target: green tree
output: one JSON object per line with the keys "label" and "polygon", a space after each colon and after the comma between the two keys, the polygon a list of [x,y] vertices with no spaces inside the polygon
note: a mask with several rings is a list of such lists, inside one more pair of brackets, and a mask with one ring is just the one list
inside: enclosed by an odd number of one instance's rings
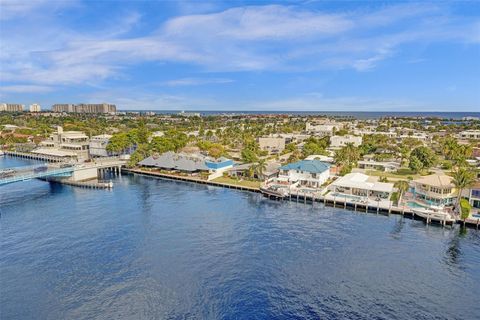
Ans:
{"label": "green tree", "polygon": [[348,143],[347,145],[340,149],[335,152],[334,159],[336,164],[346,166],[353,168],[361,157],[360,150],[359,148],[355,147],[352,143]]}
{"label": "green tree", "polygon": [[457,207],[459,207],[462,194],[463,190],[470,187],[471,186],[475,183],[475,177],[474,172],[465,168],[457,168],[454,172],[453,170],[452,178],[453,176],[453,181],[452,181],[456,188],[458,193],[457,198]]}
{"label": "green tree", "polygon": [[436,157],[432,150],[424,146],[421,146],[416,148],[411,152],[410,157],[410,161],[409,166],[411,170],[415,172],[419,172],[422,170],[426,170],[433,166],[436,162]]}
{"label": "green tree", "polygon": [[394,186],[397,188],[399,197],[398,198],[398,204],[400,205],[402,201],[402,198],[405,192],[408,190],[409,186],[408,182],[403,180],[399,180],[394,183]]}
{"label": "green tree", "polygon": [[326,138],[318,139],[312,137],[306,140],[302,149],[302,153],[303,157],[306,157],[312,155],[326,155],[326,149],[328,146],[329,142]]}
{"label": "green tree", "polygon": [[415,173],[416,173],[420,172],[423,168],[423,165],[421,161],[415,156],[410,156],[409,164],[409,168]]}
{"label": "green tree", "polygon": [[259,159],[257,163],[254,165],[255,173],[259,179],[262,179],[267,166],[266,161],[265,159]]}
{"label": "green tree", "polygon": [[112,135],[106,147],[106,151],[120,153],[131,147],[133,144],[127,133],[123,132]]}
{"label": "green tree", "polygon": [[255,151],[250,148],[244,148],[241,152],[241,157],[243,162],[248,163],[252,163],[257,161],[258,159],[258,157]]}
{"label": "green tree", "polygon": [[465,199],[461,199],[460,204],[460,212],[461,210],[460,216],[463,221],[463,226],[465,227],[466,220],[469,216],[470,215],[471,207],[470,203]]}
{"label": "green tree", "polygon": [[139,162],[146,158],[150,155],[150,152],[147,144],[140,144],[135,151],[135,152],[132,153],[128,162],[128,166],[131,167],[135,167],[138,163]]}

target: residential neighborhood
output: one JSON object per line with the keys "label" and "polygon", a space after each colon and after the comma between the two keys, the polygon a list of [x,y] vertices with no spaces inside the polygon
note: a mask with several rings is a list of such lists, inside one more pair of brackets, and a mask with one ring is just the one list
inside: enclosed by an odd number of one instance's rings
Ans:
{"label": "residential neighborhood", "polygon": [[52,119],[49,111],[18,112],[14,118],[8,111],[0,114],[2,153],[23,152],[71,163],[79,163],[114,158],[123,159],[128,167],[137,170],[256,189],[268,195],[285,199],[303,197],[312,201],[323,199],[335,203],[343,201],[346,206],[362,206],[436,216],[440,222],[456,220],[474,221],[480,217],[479,181],[480,145],[478,141],[480,124],[477,119],[459,120],[432,118],[375,118],[363,119],[319,116],[246,114],[242,115],[226,114],[205,117],[200,114],[110,113],[98,117],[72,114],[52,113],[57,116]]}

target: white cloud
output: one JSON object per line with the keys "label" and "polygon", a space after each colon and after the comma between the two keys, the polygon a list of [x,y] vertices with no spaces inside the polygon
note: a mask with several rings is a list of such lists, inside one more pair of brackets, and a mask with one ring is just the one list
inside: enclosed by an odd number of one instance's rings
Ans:
{"label": "white cloud", "polygon": [[[206,71],[307,71],[325,68],[342,69],[348,68],[363,71],[370,70],[402,49],[402,45],[416,42],[427,43],[441,41],[453,41],[471,43],[480,42],[478,22],[456,19],[436,5],[401,4],[360,11],[346,11],[341,14],[306,10],[295,6],[264,6],[233,8],[219,12],[187,15],[173,18],[158,26],[156,30],[142,35],[126,36],[141,21],[142,15],[134,11],[121,19],[111,19],[115,22],[104,30],[84,31],[65,28],[60,19],[48,15],[53,9],[43,11],[45,7],[53,6],[51,1],[22,2],[6,0],[0,0],[1,8],[6,17],[31,14],[35,16],[29,23],[18,25],[18,21],[12,20],[2,22],[0,62],[0,82],[9,84],[24,83],[35,85],[94,85],[111,78],[128,78],[128,68],[143,62],[184,63],[201,67]],[[180,81],[169,85],[198,85],[207,83],[192,79]],[[38,21],[42,11],[48,13]]]}
{"label": "white cloud", "polygon": [[54,91],[54,87],[38,85],[10,85],[8,86],[1,86],[0,88],[0,92],[7,93],[42,93]]}
{"label": "white cloud", "polygon": [[13,20],[18,24],[18,19],[28,18],[33,15],[37,17],[43,14],[46,15],[52,15],[62,8],[78,6],[79,4],[79,0],[60,0],[62,1],[54,0],[0,0],[0,21]]}
{"label": "white cloud", "polygon": [[211,37],[229,40],[273,40],[296,39],[312,36],[331,35],[338,34],[352,28],[354,23],[342,15],[312,12],[284,6],[271,6],[232,8],[219,13],[185,16],[172,19],[165,24],[164,31],[167,38],[202,39],[208,34],[207,38]]}
{"label": "white cloud", "polygon": [[162,85],[174,87],[179,86],[195,86],[211,84],[225,84],[235,82],[231,79],[217,78],[180,78],[182,79],[177,79],[166,81],[160,84]]}

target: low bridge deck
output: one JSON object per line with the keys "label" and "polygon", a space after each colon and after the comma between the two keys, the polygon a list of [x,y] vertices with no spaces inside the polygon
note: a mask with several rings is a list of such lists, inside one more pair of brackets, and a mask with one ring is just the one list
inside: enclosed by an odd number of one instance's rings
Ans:
{"label": "low bridge deck", "polygon": [[75,166],[64,167],[41,164],[40,165],[36,165],[20,167],[8,168],[0,169],[0,186],[2,185],[38,178],[46,178],[52,176],[70,176],[75,169]]}

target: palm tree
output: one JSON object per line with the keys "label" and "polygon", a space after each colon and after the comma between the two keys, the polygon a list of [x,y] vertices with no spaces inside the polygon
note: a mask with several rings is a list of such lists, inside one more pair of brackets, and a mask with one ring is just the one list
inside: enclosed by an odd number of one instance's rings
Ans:
{"label": "palm tree", "polygon": [[472,170],[469,170],[465,168],[461,167],[460,167],[453,171],[453,181],[452,181],[456,188],[458,192],[457,201],[457,209],[460,208],[460,202],[462,191],[467,188],[468,188],[474,184],[475,180],[475,176]]}
{"label": "palm tree", "polygon": [[404,180],[400,180],[396,182],[395,182],[394,186],[397,188],[399,197],[398,198],[398,204],[400,204],[401,203],[403,194],[408,190],[409,186],[408,182]]}
{"label": "palm tree", "polygon": [[260,180],[262,176],[263,178],[263,174],[266,169],[267,165],[266,164],[266,160],[264,159],[259,159],[256,165],[255,166],[255,171],[257,175],[257,176]]}

